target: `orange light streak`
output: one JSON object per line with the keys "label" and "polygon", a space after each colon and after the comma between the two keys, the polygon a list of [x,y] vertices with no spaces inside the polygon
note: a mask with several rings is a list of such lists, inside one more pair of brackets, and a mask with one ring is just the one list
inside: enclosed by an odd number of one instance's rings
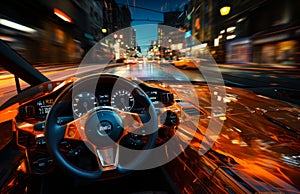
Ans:
{"label": "orange light streak", "polygon": [[54,14],[56,15],[63,20],[67,22],[72,23],[72,19],[66,14],[62,11],[56,8],[54,8]]}

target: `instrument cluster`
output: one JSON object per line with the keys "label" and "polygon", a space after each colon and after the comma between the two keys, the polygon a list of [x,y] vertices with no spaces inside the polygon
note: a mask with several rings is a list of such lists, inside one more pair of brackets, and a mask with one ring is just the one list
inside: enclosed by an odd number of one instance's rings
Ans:
{"label": "instrument cluster", "polygon": [[74,96],[72,100],[72,109],[75,115],[75,116],[80,117],[82,116],[90,110],[98,106],[110,106],[123,111],[131,111],[135,105],[135,101],[134,97],[131,92],[125,89],[121,89],[111,92],[109,90],[105,92],[106,91],[94,94],[89,92],[84,91],[79,93],[75,95]]}
{"label": "instrument cluster", "polygon": [[[84,91],[80,92],[73,96],[72,101],[72,110],[76,117],[81,117],[90,110],[98,106],[110,106],[117,109],[128,112],[134,112],[142,115],[145,111],[145,107],[140,104],[139,100],[137,100],[137,94],[131,89],[124,88],[110,89],[114,87],[103,88],[102,86],[101,90],[97,90],[96,92],[90,92]],[[165,90],[144,85],[140,85],[141,89],[143,89],[149,98],[153,103],[155,107],[160,108],[174,104],[174,98],[173,94]]]}
{"label": "instrument cluster", "polygon": [[[134,112],[142,115],[145,111],[145,107],[137,99],[137,94],[132,88],[128,89],[125,87],[121,87],[117,88],[111,87],[108,83],[107,87],[101,87],[101,89],[97,88],[95,92],[90,92],[90,90],[83,88],[76,92],[71,95],[69,99],[71,105],[69,110],[65,110],[64,115],[69,116],[73,115],[78,118],[81,117],[89,111],[96,107],[101,106],[110,106],[119,110],[129,112]],[[51,108],[59,92],[54,92],[32,101],[23,105],[19,109],[19,116],[22,118],[30,118],[45,119]],[[174,99],[173,94],[168,91],[142,84],[140,86],[145,92],[149,98],[153,103],[155,107],[160,108],[168,106],[174,104]]]}

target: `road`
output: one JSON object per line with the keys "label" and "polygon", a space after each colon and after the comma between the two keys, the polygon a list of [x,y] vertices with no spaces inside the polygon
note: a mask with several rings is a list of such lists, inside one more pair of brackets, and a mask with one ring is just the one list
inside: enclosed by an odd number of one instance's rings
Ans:
{"label": "road", "polygon": [[253,91],[259,94],[282,100],[294,103],[300,105],[300,89],[299,85],[300,81],[300,68],[296,66],[280,65],[267,65],[263,66],[257,65],[228,65],[219,65],[222,74],[225,81],[225,85],[245,88]]}
{"label": "road", "polygon": [[[300,75],[300,69],[295,67],[269,66],[268,67],[248,65],[235,65],[219,64],[218,67],[201,67],[200,70],[188,70],[178,69],[170,65],[166,65],[157,63],[151,64],[142,64],[134,65],[112,64],[108,65],[115,68],[103,68],[106,66],[97,64],[86,67],[80,66],[80,73],[84,75],[103,71],[117,74],[123,76],[127,75],[134,76],[141,78],[161,77],[163,79],[171,79],[190,80],[202,82],[216,81],[221,84],[223,80],[226,86],[246,88],[259,94],[286,101],[291,102],[296,104],[300,104],[300,91],[299,87]],[[65,65],[37,66],[36,68],[51,80],[63,80],[76,74],[78,69],[78,64],[63,64]],[[1,85],[0,90],[0,105],[6,100],[16,94],[14,83],[14,76],[3,70],[0,73],[0,81]],[[25,82],[21,82],[22,89],[28,86]]]}

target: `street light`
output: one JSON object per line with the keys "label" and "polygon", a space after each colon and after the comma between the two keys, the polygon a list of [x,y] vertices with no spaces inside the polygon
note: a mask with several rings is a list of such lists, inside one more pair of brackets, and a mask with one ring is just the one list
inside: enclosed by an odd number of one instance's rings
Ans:
{"label": "street light", "polygon": [[231,9],[231,7],[229,6],[223,6],[220,10],[220,14],[223,16],[228,15]]}
{"label": "street light", "polygon": [[102,29],[102,33],[105,33],[103,34],[107,33],[107,29],[103,28]]}
{"label": "street light", "polygon": [[168,39],[169,45],[169,47],[171,47],[172,39]]}

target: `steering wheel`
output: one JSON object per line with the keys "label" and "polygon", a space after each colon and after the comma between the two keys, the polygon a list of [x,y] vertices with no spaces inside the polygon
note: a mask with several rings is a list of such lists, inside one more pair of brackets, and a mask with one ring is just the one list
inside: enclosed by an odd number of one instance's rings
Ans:
{"label": "steering wheel", "polygon": [[[64,169],[76,176],[87,179],[100,179],[104,171],[114,171],[119,175],[135,169],[141,169],[140,167],[147,158],[151,152],[151,148],[155,147],[155,142],[157,135],[158,122],[156,110],[152,102],[144,91],[134,82],[129,79],[109,74],[94,74],[80,79],[69,85],[56,99],[46,118],[45,133],[47,147],[57,163]],[[81,116],[67,123],[62,124],[58,121],[62,112],[66,109],[70,109],[70,104],[71,96],[78,91],[82,91],[95,92],[95,88],[99,88],[99,85],[106,85],[108,84],[118,85],[123,88],[129,88],[136,102],[143,106],[143,113],[135,113],[127,110],[123,110],[110,106],[96,106]],[[83,141],[95,155],[97,159],[97,169],[92,171],[84,169],[70,162],[59,149],[60,142],[65,139],[69,139]],[[139,149],[130,149],[122,144],[123,138],[129,134],[134,134],[142,138],[145,142],[143,148]]]}

